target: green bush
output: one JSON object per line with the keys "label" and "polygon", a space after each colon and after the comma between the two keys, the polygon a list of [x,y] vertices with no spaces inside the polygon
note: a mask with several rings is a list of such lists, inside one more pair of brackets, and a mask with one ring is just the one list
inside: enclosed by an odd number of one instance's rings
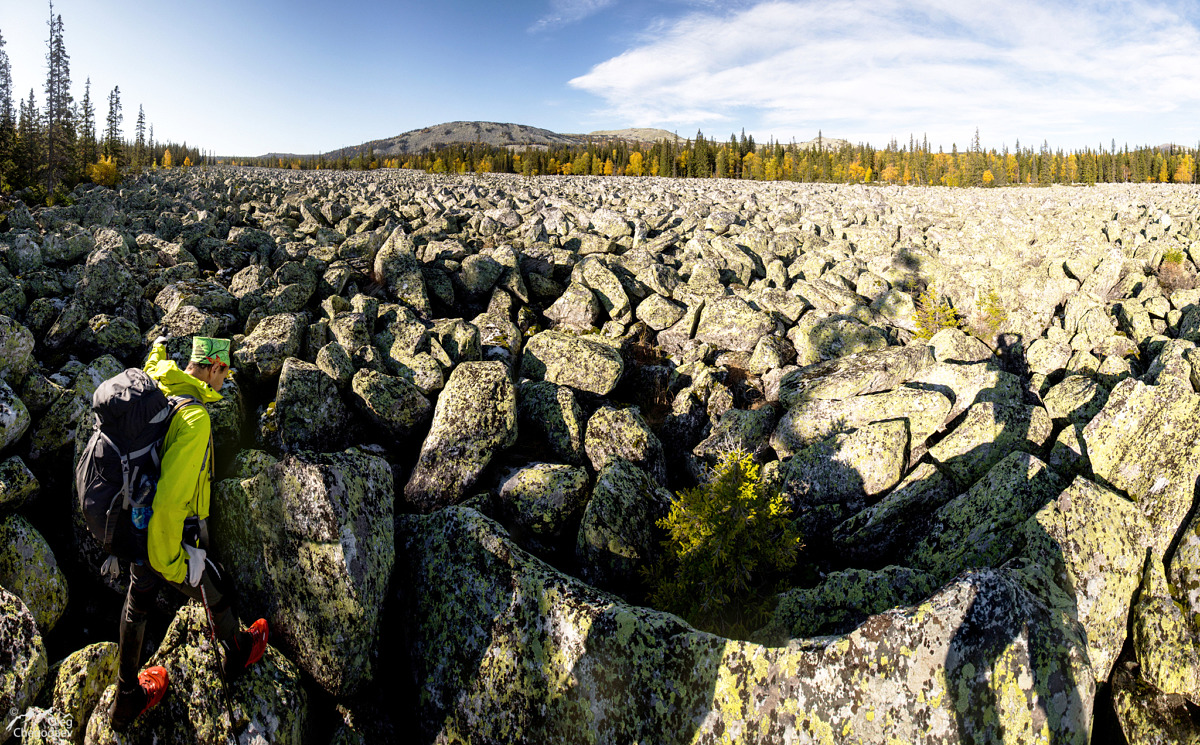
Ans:
{"label": "green bush", "polygon": [[667,517],[657,523],[669,534],[662,544],[663,556],[646,574],[650,589],[650,602],[654,607],[676,613],[697,627],[726,636],[744,638],[765,622],[781,575],[793,569],[801,543],[790,517],[789,505],[779,490],[761,482],[759,466],[743,450],[726,453],[717,464],[708,483],[678,494]]}
{"label": "green bush", "polygon": [[978,296],[976,305],[977,325],[977,336],[989,344],[1008,320],[1008,313],[999,294],[996,289],[992,288]]}
{"label": "green bush", "polygon": [[922,340],[928,340],[941,330],[948,328],[961,328],[962,322],[957,312],[946,298],[940,296],[931,283],[918,298],[913,316],[913,320],[916,327],[915,338]]}

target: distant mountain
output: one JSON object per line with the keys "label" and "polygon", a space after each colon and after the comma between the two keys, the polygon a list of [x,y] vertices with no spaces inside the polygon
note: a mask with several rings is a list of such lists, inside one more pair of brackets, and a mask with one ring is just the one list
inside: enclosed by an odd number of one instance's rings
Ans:
{"label": "distant mountain", "polygon": [[804,142],[796,143],[799,149],[804,150],[820,146],[823,151],[835,151],[839,150],[843,147],[850,146],[850,142],[843,139],[823,137],[818,140],[817,138]]}

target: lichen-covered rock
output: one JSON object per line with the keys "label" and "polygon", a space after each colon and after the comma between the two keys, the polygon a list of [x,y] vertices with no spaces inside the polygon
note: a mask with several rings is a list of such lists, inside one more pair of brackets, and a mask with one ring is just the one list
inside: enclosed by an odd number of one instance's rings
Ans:
{"label": "lichen-covered rock", "polygon": [[19,385],[36,363],[33,354],[35,342],[34,337],[30,330],[6,315],[0,315],[0,381],[5,381],[11,385]]}
{"label": "lichen-covered rock", "polygon": [[480,475],[498,452],[511,446],[517,438],[517,407],[516,392],[505,365],[498,362],[463,362],[454,369],[437,401],[430,430],[422,446],[418,461],[404,490],[405,496],[410,503],[425,511],[456,503],[466,496]]}
{"label": "lichen-covered rock", "polygon": [[1023,381],[1017,376],[999,369],[994,360],[973,363],[939,362],[921,371],[908,381],[909,386],[939,392],[949,397],[953,403],[944,421],[952,421],[974,404],[989,401],[1002,404],[1021,401],[1024,389]]}
{"label": "lichen-covered rock", "polygon": [[894,419],[906,421],[912,445],[920,445],[943,424],[951,407],[950,399],[936,391],[903,387],[883,393],[850,397],[843,399],[816,399],[795,404],[784,413],[771,436],[770,444],[781,457],[786,457],[818,440],[835,433],[863,427],[871,423]]}
{"label": "lichen-covered rock", "polygon": [[96,312],[110,310],[125,303],[134,302],[141,297],[141,288],[121,259],[117,252],[105,247],[98,247],[88,257],[76,287],[76,298],[93,316]]}
{"label": "lichen-covered rock", "polygon": [[24,518],[18,514],[0,520],[0,585],[19,596],[33,615],[42,633],[50,633],[66,608],[69,594],[66,579],[58,565],[52,549],[43,536]]}
{"label": "lichen-covered rock", "polygon": [[380,277],[390,296],[400,303],[410,308],[420,317],[427,318],[433,314],[424,278],[421,272],[414,245],[402,227],[397,227],[388,238],[375,256],[374,267],[375,276]]}
{"label": "lichen-covered rock", "polygon": [[4,450],[21,439],[31,424],[31,417],[24,403],[4,380],[0,380],[0,453]]}
{"label": "lichen-covered rock", "polygon": [[15,511],[38,492],[40,486],[36,477],[29,469],[19,456],[13,456],[0,463],[0,515]]}
{"label": "lichen-covered rock", "polygon": [[275,401],[278,448],[286,453],[307,450],[322,452],[332,452],[343,449],[350,420],[348,411],[337,389],[335,381],[313,364],[294,358],[285,360],[280,376]]}
{"label": "lichen-covered rock", "polygon": [[1022,452],[1012,452],[1001,460],[967,491],[943,505],[934,515],[928,534],[907,552],[903,564],[927,571],[944,581],[964,570],[999,565],[1010,557],[1014,549],[1014,534],[1026,521],[1060,494],[1064,485],[1061,478],[1036,457]]}
{"label": "lichen-covered rock", "polygon": [[91,401],[96,388],[105,380],[119,373],[124,369],[123,365],[110,355],[105,355],[93,361],[90,365],[77,367],[71,384],[54,402],[47,413],[41,418],[30,440],[30,459],[35,460],[52,453],[73,442],[76,444],[76,455],[87,439],[83,434],[89,434],[93,420],[91,413]]}
{"label": "lichen-covered rock", "polygon": [[775,427],[776,421],[776,411],[769,406],[753,410],[730,409],[721,414],[719,420],[713,424],[711,434],[693,449],[693,454],[713,465],[723,453],[734,450],[741,450],[764,460],[769,443],[769,438]]}
{"label": "lichen-covered rock", "polygon": [[239,299],[233,295],[221,284],[212,280],[188,279],[167,286],[156,295],[154,303],[168,314],[180,307],[189,305],[211,314],[218,315],[229,313],[236,313],[239,307]]}
{"label": "lichen-covered rock", "polygon": [[944,328],[932,336],[927,343],[932,349],[935,359],[940,363],[952,362],[963,363],[976,363],[990,361],[994,358],[992,350],[982,341],[956,328]]}
{"label": "lichen-covered rock", "polygon": [[306,328],[304,318],[301,314],[287,313],[264,317],[242,341],[234,352],[235,365],[240,369],[245,369],[260,381],[269,381],[279,375],[286,359],[300,355]]}
{"label": "lichen-covered rock", "polygon": [[518,407],[520,432],[525,439],[543,437],[555,457],[571,465],[582,465],[585,461],[583,441],[586,423],[573,391],[568,386],[561,386],[545,381],[533,381],[525,380],[520,383],[518,390]]}
{"label": "lichen-covered rock", "polygon": [[351,449],[341,453],[292,455],[247,478],[221,481],[214,495],[213,534],[221,537],[217,548],[227,569],[233,574],[243,600],[242,613],[263,615],[270,621],[272,637],[322,688],[337,696],[351,695],[371,679],[382,604],[394,561],[392,471],[386,460]]}
{"label": "lichen-covered rock", "polygon": [[1046,411],[1041,407],[1012,403],[981,402],[971,406],[963,420],[950,433],[929,449],[929,453],[940,466],[947,470],[962,488],[968,487],[1013,450],[1039,455],[1052,434],[1052,423]]}
{"label": "lichen-covered rock", "polygon": [[[89,645],[69,655],[49,668],[46,683],[38,699],[39,706],[48,711],[50,719],[60,726],[66,742],[81,742],[91,714],[106,688],[115,683],[118,664],[118,645],[113,642],[101,642]],[[43,742],[49,743],[54,741],[44,737]]]}
{"label": "lichen-covered rock", "polygon": [[482,351],[479,330],[476,326],[460,318],[437,319],[429,332],[431,342],[441,348],[448,357],[449,364],[445,367],[450,367],[466,361],[477,361],[482,359]]}
{"label": "lichen-covered rock", "polygon": [[1076,375],[1066,376],[1060,383],[1051,388],[1042,398],[1045,407],[1052,419],[1065,420],[1069,423],[1085,425],[1102,409],[1108,398],[1108,393],[1091,377]]}
{"label": "lichen-covered rock", "polygon": [[660,485],[666,485],[666,463],[662,443],[646,423],[637,407],[619,409],[611,406],[602,406],[588,419],[584,439],[584,448],[594,470],[600,471],[611,458],[618,457],[627,460],[645,471]]}
{"label": "lichen-covered rock", "polygon": [[672,495],[656,483],[645,471],[619,456],[615,456],[607,461],[598,473],[579,528],[576,549],[583,579],[597,586],[617,592],[628,591],[635,582],[639,568],[648,566],[658,554],[658,533],[655,528],[656,522],[667,515]]}
{"label": "lichen-covered rock", "polygon": [[782,377],[779,384],[779,400],[789,409],[806,401],[821,399],[834,400],[895,389],[907,381],[916,378],[920,372],[935,363],[932,349],[922,343],[903,347],[891,347],[881,350],[862,353],[791,371]]}
{"label": "lichen-covered rock", "polygon": [[721,297],[706,302],[700,314],[695,336],[700,341],[711,344],[719,348],[735,351],[752,352],[761,337],[774,331],[776,326],[768,315],[754,309],[742,299],[735,297]]}
{"label": "lichen-covered rock", "polygon": [[303,743],[308,717],[308,702],[297,667],[273,647],[268,646],[262,659],[237,680],[226,687],[221,681],[217,653],[211,640],[205,612],[199,604],[189,602],[175,616],[158,650],[145,664],[163,666],[168,671],[169,685],[161,704],[134,720],[126,734],[119,734],[111,730],[109,712],[117,693],[115,684],[105,688],[87,723],[85,741],[91,745],[114,745],[127,742],[261,743],[265,745],[282,745]]}
{"label": "lichen-covered rock", "polygon": [[427,420],[433,408],[428,399],[407,379],[384,374],[368,369],[360,369],[354,376],[351,382],[353,402],[366,417],[395,439],[405,439]]}
{"label": "lichen-covered rock", "polygon": [[528,536],[538,542],[545,543],[557,539],[572,519],[581,513],[591,493],[589,476],[585,470],[567,465],[544,463],[533,463],[511,473],[501,484],[499,498],[517,536]]}
{"label": "lichen-covered rock", "polygon": [[579,390],[603,396],[608,394],[616,387],[624,371],[624,363],[619,351],[610,345],[585,336],[577,336],[554,331],[543,331],[533,336],[527,341],[523,352],[521,372],[522,376],[566,386]]}
{"label": "lichen-covered rock", "polygon": [[1088,743],[1095,682],[1087,663],[1081,629],[1067,617],[1049,610],[1006,570],[984,570],[962,576],[919,605],[878,614],[844,638],[797,641],[782,647],[765,647],[697,632],[672,615],[624,604],[552,569],[514,546],[495,523],[461,506],[429,517],[405,517],[400,524],[399,549],[411,557],[400,581],[423,738],[482,743],[661,741],[668,732],[672,741],[755,743],[800,742],[1025,742]]}
{"label": "lichen-covered rock", "polygon": [[653,330],[660,331],[672,326],[680,320],[686,312],[686,308],[656,293],[652,293],[638,305],[635,314],[637,319],[643,322]]}
{"label": "lichen-covered rock", "polygon": [[862,561],[877,561],[880,557],[890,555],[900,547],[911,545],[927,532],[937,510],[958,494],[955,484],[932,464],[924,462],[911,471],[898,485],[879,501],[849,518],[835,528],[832,533],[833,543],[849,556]]}
{"label": "lichen-covered rock", "polygon": [[44,644],[33,615],[22,601],[20,597],[0,586],[0,743],[7,742],[10,736],[9,726],[15,718],[13,712],[20,714],[32,705],[45,680],[48,666]]}
{"label": "lichen-covered rock", "polygon": [[1150,386],[1130,378],[1121,382],[1111,393],[1105,407],[1084,427],[1083,436],[1089,461],[1097,480],[1123,492],[1137,504],[1151,525],[1153,544],[1160,557],[1166,559],[1166,551],[1192,506],[1195,485],[1200,474],[1200,396],[1192,393],[1190,386]]}
{"label": "lichen-covered rock", "polygon": [[1139,676],[1164,693],[1182,695],[1194,702],[1200,698],[1200,658],[1186,612],[1172,595],[1161,560],[1157,556],[1149,555],[1146,559],[1139,589],[1132,609],[1130,623],[1134,653],[1140,667]]}
{"label": "lichen-covered rock", "polygon": [[1019,531],[1018,544],[1024,544],[1020,554],[1053,574],[1056,583],[1065,593],[1064,610],[1076,617],[1087,633],[1088,657],[1098,680],[1106,680],[1125,642],[1128,625],[1128,612],[1139,583],[1139,572],[1149,544],[1148,525],[1132,503],[1111,491],[1078,476],[1054,499],[1041,508]]}
{"label": "lichen-covered rock", "polygon": [[799,359],[822,361],[833,360],[865,352],[885,350],[888,346],[887,339],[881,330],[867,324],[852,316],[839,314],[835,314],[818,321],[802,333],[798,332],[792,336]]}
{"label": "lichen-covered rock", "polygon": [[927,573],[909,568],[890,565],[879,571],[852,569],[830,573],[817,587],[791,590],[780,595],[769,624],[754,636],[766,643],[785,644],[788,639],[851,633],[870,616],[885,612],[897,607],[917,604],[938,590],[939,584]]}
{"label": "lichen-covered rock", "polygon": [[1185,699],[1182,695],[1163,693],[1150,684],[1139,678],[1135,670],[1119,664],[1112,677],[1112,696],[1113,708],[1125,739],[1131,745],[1200,745],[1200,728],[1195,723]]}
{"label": "lichen-covered rock", "polygon": [[1054,342],[1044,338],[1039,338],[1032,343],[1026,353],[1026,360],[1031,372],[1049,375],[1066,368],[1072,354],[1071,346],[1065,342]]}
{"label": "lichen-covered rock", "polygon": [[347,387],[350,383],[355,372],[355,368],[348,352],[338,342],[334,341],[325,345],[319,350],[315,360],[316,366],[324,373],[332,379],[339,389]]}

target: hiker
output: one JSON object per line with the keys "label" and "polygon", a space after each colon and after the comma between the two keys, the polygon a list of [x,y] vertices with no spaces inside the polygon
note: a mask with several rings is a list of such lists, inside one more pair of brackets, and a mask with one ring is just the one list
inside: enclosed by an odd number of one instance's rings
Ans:
{"label": "hiker", "polygon": [[146,617],[164,581],[190,598],[204,603],[222,649],[223,675],[230,682],[263,656],[269,631],[265,619],[259,619],[246,630],[237,632],[238,621],[231,607],[231,587],[220,566],[205,556],[208,544],[207,525],[214,458],[210,417],[203,405],[222,399],[219,393],[230,370],[230,340],[195,336],[186,371],[167,359],[164,337],[156,340],[143,369],[168,396],[185,396],[202,405],[185,405],[176,410],[163,443],[160,474],[147,527],[147,560],[131,562],[129,586],[120,621],[119,644],[118,692],[111,711],[112,729],[123,730],[138,716],[161,702],[168,684],[167,670],[156,665],[138,673]]}

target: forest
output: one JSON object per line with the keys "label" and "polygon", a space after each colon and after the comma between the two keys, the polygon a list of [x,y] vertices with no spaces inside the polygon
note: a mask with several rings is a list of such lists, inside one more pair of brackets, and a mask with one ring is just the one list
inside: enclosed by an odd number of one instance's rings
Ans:
{"label": "forest", "polygon": [[994,187],[1014,185],[1089,184],[1104,182],[1195,183],[1200,179],[1199,150],[1171,145],[1118,148],[1117,144],[1067,151],[1051,148],[1047,141],[1037,148],[1016,144],[1012,150],[981,147],[977,130],[968,149],[934,150],[927,140],[892,141],[880,149],[867,144],[826,144],[821,136],[811,144],[771,142],[762,145],[743,132],[723,142],[697,132],[694,138],[660,141],[649,146],[638,143],[592,143],[582,146],[508,148],[478,144],[458,144],[423,153],[389,157],[364,149],[356,156],[291,158],[227,159],[233,165],[305,169],[368,170],[378,168],[408,168],[434,173],[513,173],[526,175],[654,176],[692,178],[723,178],[779,181]]}
{"label": "forest", "polygon": [[5,41],[0,31],[0,193],[19,192],[25,202],[51,205],[69,199],[70,190],[86,180],[114,187],[122,175],[152,168],[197,165],[213,161],[210,156],[184,143],[157,140],[140,104],[138,108],[133,140],[127,140],[123,133],[124,112],[119,85],[108,93],[105,120],[99,122],[97,102],[93,99],[90,78],[85,82],[83,98],[76,102],[71,92],[70,58],[66,50],[62,15],[55,15],[50,3],[46,63],[47,74],[41,106],[33,88],[17,102],[13,88],[10,61],[4,49]]}

